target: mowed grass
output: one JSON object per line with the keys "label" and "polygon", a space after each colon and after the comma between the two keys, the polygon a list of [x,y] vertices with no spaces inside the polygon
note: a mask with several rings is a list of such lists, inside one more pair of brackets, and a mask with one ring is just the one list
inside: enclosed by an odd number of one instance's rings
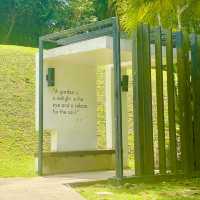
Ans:
{"label": "mowed grass", "polygon": [[200,200],[200,179],[184,179],[182,180],[173,180],[169,182],[151,183],[131,183],[119,184],[112,182],[106,181],[108,182],[95,184],[94,185],[77,187],[76,190],[84,197],[88,200]]}
{"label": "mowed grass", "polygon": [[21,176],[34,176],[34,154],[36,147],[36,136],[34,128],[35,112],[34,104],[35,98],[34,94],[35,88],[35,57],[36,49],[26,47],[12,46],[0,45],[0,115],[0,177]]}

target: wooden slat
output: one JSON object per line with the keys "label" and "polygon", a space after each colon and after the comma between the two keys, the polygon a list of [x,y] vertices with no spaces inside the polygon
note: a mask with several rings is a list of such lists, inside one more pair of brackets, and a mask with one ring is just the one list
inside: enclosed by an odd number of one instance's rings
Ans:
{"label": "wooden slat", "polygon": [[142,122],[143,124],[144,119],[143,112],[144,114],[143,107],[144,101],[142,97],[143,81],[143,60],[142,56],[143,50],[142,52],[143,46],[142,47],[143,41],[143,30],[142,25],[138,25],[137,30],[134,34],[133,39],[133,52],[132,50],[133,68],[132,70],[133,74],[133,100],[134,120],[134,130],[135,156],[135,173],[138,177],[139,176],[143,175],[144,171],[144,156],[143,158],[144,152],[143,144],[144,138],[144,128]]}
{"label": "wooden slat", "polygon": [[191,73],[192,87],[193,107],[193,122],[194,140],[194,154],[195,170],[200,170],[200,90],[199,92],[200,86],[200,39],[198,35],[192,34],[191,41],[191,49],[192,69]]}
{"label": "wooden slat", "polygon": [[150,48],[149,27],[146,25],[139,24],[133,42],[133,71],[134,77],[133,81],[134,85],[134,116],[135,138],[135,169],[136,175],[149,175],[154,173],[154,166],[153,145],[153,141],[152,118],[152,108],[151,85]]}
{"label": "wooden slat", "polygon": [[172,31],[170,30],[166,30],[166,37],[167,35],[166,44],[166,53],[167,73],[167,84],[168,104],[168,112],[169,132],[169,138],[170,158],[170,169],[172,173],[176,173],[177,167],[177,156],[176,137],[176,131],[175,112],[175,88],[174,77],[173,58],[173,48]]}
{"label": "wooden slat", "polygon": [[143,81],[144,85],[143,86],[144,88],[142,96],[144,97],[144,106],[143,104],[144,110],[144,119],[143,124],[145,129],[144,134],[144,174],[146,175],[153,174],[154,172],[154,164],[153,143],[153,135],[152,114],[152,100],[151,79],[151,74],[150,53],[150,35],[149,26],[147,25],[143,25],[143,65],[144,69],[143,76]]}
{"label": "wooden slat", "polygon": [[165,137],[164,118],[164,108],[163,89],[163,78],[162,53],[161,34],[161,29],[160,27],[155,29],[155,48],[156,76],[156,90],[157,110],[157,124],[158,136],[158,140],[159,160],[159,168],[160,174],[162,174],[166,173],[166,161],[165,142]]}
{"label": "wooden slat", "polygon": [[177,67],[178,85],[179,117],[180,126],[181,144],[182,163],[183,169],[185,174],[188,175],[193,171],[193,143],[192,122],[192,115],[191,94],[190,72],[189,55],[189,38],[187,34],[185,33],[179,32],[178,31],[176,40],[177,52]]}

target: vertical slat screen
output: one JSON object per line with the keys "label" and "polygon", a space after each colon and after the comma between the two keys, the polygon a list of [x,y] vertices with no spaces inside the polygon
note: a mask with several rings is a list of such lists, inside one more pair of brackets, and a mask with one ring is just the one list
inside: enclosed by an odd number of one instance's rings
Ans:
{"label": "vertical slat screen", "polygon": [[176,35],[177,58],[177,68],[178,84],[178,88],[179,110],[179,119],[180,127],[181,145],[182,163],[183,169],[185,174],[190,174],[193,169],[193,138],[192,125],[191,92],[190,73],[189,52],[189,38],[188,34],[182,32],[178,32]]}
{"label": "vertical slat screen", "polygon": [[196,34],[192,34],[191,40],[191,50],[192,68],[191,72],[192,88],[193,108],[193,123],[194,141],[194,158],[195,170],[199,171],[200,169],[200,38]]}
{"label": "vertical slat screen", "polygon": [[160,27],[155,29],[155,53],[156,73],[156,89],[157,109],[157,122],[158,138],[158,142],[159,162],[159,168],[160,174],[162,174],[166,173],[166,161],[165,142],[165,136],[164,117],[164,108],[163,89],[163,72],[162,57],[162,53],[161,34],[161,29]]}
{"label": "vertical slat screen", "polygon": [[[149,175],[154,174],[155,169],[154,164],[154,151],[153,138],[152,115],[152,108],[151,67],[151,58],[153,64],[153,58],[150,51],[150,43],[155,44],[156,97],[157,113],[158,146],[159,162],[159,170],[160,174],[165,174],[168,170],[167,165],[166,150],[165,122],[167,119],[165,119],[164,86],[164,81],[163,74],[166,69],[167,78],[168,122],[169,128],[169,172],[173,174],[182,173],[186,175],[193,174],[194,170],[200,171],[200,101],[200,37],[194,34],[190,36],[185,32],[180,31],[173,34],[171,30],[161,30],[161,28],[152,29],[150,34],[148,25],[140,24],[134,36],[132,57],[133,67],[134,117],[135,139],[135,165],[136,175]],[[181,171],[178,164],[178,142],[180,142],[181,152]],[[176,96],[175,75],[178,81],[177,89],[178,99],[176,104]],[[163,52],[162,46],[166,45],[166,58]],[[176,122],[179,122],[179,132],[176,128]],[[162,64],[163,60],[166,60],[166,67]],[[176,57],[172,54],[176,48]],[[176,140],[180,134],[180,141]],[[178,115],[178,121],[175,120]],[[191,53],[191,62],[190,60]]]}
{"label": "vertical slat screen", "polygon": [[172,31],[170,30],[166,30],[166,55],[167,75],[167,85],[168,105],[168,113],[169,133],[169,146],[170,158],[169,156],[170,169],[172,173],[176,173],[177,167],[177,157],[176,138],[176,130],[175,111],[175,88],[174,75],[173,56],[173,48]]}

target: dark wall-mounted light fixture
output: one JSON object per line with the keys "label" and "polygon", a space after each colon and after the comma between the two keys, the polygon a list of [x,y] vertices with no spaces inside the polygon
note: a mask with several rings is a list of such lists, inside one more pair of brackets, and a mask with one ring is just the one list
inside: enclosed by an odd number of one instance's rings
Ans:
{"label": "dark wall-mounted light fixture", "polygon": [[46,79],[48,83],[48,85],[49,87],[54,86],[55,86],[55,68],[48,68],[48,73],[47,71]]}
{"label": "dark wall-mounted light fixture", "polygon": [[129,76],[128,75],[124,75],[123,74],[121,83],[122,89],[122,91],[127,92],[128,92],[128,88]]}

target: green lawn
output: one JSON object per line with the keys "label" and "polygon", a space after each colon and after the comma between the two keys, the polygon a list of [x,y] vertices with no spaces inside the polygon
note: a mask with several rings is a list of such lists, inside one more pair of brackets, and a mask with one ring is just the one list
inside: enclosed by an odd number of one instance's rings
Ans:
{"label": "green lawn", "polygon": [[9,153],[3,157],[1,155],[0,164],[0,177],[31,177],[36,175],[35,172],[34,168],[35,164],[34,157],[33,155],[29,155],[24,153],[21,153],[17,150],[15,150],[19,152],[12,154],[9,151]]}
{"label": "green lawn", "polygon": [[104,183],[100,183],[88,186],[82,186],[75,188],[79,193],[88,200],[200,200],[200,179],[187,179],[183,180],[174,180],[169,182],[153,183],[139,183],[131,184],[133,183],[118,184],[108,181]]}

